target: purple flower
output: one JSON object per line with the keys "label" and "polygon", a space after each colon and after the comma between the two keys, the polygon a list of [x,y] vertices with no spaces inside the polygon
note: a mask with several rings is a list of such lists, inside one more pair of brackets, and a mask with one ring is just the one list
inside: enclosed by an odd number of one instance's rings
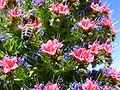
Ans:
{"label": "purple flower", "polygon": [[38,84],[34,85],[34,88],[29,89],[31,90],[45,90],[45,88],[44,84]]}
{"label": "purple flower", "polygon": [[26,67],[27,67],[28,62],[27,64],[26,59],[28,58],[24,57],[18,57],[17,62],[18,64],[23,66]]}
{"label": "purple flower", "polygon": [[0,36],[0,42],[7,41],[8,39],[5,34],[4,34]]}
{"label": "purple flower", "polygon": [[72,90],[82,90],[82,88],[80,82],[79,83],[75,81],[75,82],[71,84],[69,89]]}
{"label": "purple flower", "polygon": [[111,72],[110,74],[110,69],[109,68],[105,68],[104,73],[105,71],[104,75],[105,73],[105,76],[110,76]]}
{"label": "purple flower", "polygon": [[24,0],[15,0],[15,2],[20,3],[24,3]]}
{"label": "purple flower", "polygon": [[39,28],[40,32],[40,35],[43,36],[45,35],[45,32],[43,28],[41,27]]}
{"label": "purple flower", "polygon": [[78,22],[77,24],[76,22],[72,28],[71,28],[70,32],[73,32],[79,28]]}
{"label": "purple flower", "polygon": [[102,27],[100,26],[96,26],[96,30],[98,31],[102,30]]}
{"label": "purple flower", "polygon": [[44,2],[44,0],[32,0],[32,3],[36,6],[41,6]]}
{"label": "purple flower", "polygon": [[37,60],[39,56],[38,56],[37,52],[34,52],[33,55],[34,59]]}
{"label": "purple flower", "polygon": [[63,62],[66,60],[71,58],[71,54],[72,53],[68,52],[64,54],[64,57],[62,61]]}

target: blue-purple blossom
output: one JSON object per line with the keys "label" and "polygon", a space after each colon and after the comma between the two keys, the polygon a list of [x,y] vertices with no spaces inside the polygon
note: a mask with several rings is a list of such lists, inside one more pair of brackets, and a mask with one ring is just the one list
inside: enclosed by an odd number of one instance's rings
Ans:
{"label": "blue-purple blossom", "polygon": [[79,28],[78,22],[77,24],[76,22],[72,28],[71,28],[70,32],[73,32]]}
{"label": "blue-purple blossom", "polygon": [[33,57],[36,61],[37,60],[39,56],[38,56],[37,52],[35,52],[33,53]]}
{"label": "blue-purple blossom", "polygon": [[18,3],[19,3],[23,4],[24,2],[24,0],[14,0]]}
{"label": "blue-purple blossom", "polygon": [[28,58],[24,57],[18,57],[17,62],[19,64],[25,67],[27,67],[28,62],[27,64],[26,60]]}
{"label": "blue-purple blossom", "polygon": [[102,30],[102,27],[100,26],[96,26],[96,30],[98,31]]}
{"label": "blue-purple blossom", "polygon": [[40,35],[43,36],[45,35],[45,32],[43,28],[41,27],[39,28],[40,32]]}
{"label": "blue-purple blossom", "polygon": [[44,2],[44,0],[32,0],[32,3],[36,6],[41,6]]}
{"label": "blue-purple blossom", "polygon": [[75,82],[71,84],[69,89],[72,90],[82,90],[82,88],[80,82],[76,82],[75,80]]}
{"label": "blue-purple blossom", "polygon": [[5,34],[2,34],[0,37],[0,42],[7,41],[8,39]]}
{"label": "blue-purple blossom", "polygon": [[105,76],[110,76],[111,72],[110,74],[110,69],[109,68],[105,68],[104,71]]}
{"label": "blue-purple blossom", "polygon": [[31,90],[45,90],[45,88],[44,84],[38,84],[34,85],[34,88],[29,89]]}
{"label": "blue-purple blossom", "polygon": [[72,54],[73,53],[68,52],[64,54],[64,57],[62,61],[64,61],[71,58]]}

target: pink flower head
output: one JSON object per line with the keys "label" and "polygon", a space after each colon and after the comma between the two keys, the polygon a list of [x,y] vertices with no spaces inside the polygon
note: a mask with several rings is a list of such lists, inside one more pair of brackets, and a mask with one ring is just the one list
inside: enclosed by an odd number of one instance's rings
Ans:
{"label": "pink flower head", "polygon": [[0,61],[0,65],[2,68],[5,74],[6,73],[7,73],[17,68],[18,68],[18,64],[15,62],[17,62],[17,58],[15,57],[11,58],[6,55],[7,56],[4,56],[3,60]]}
{"label": "pink flower head", "polygon": [[68,5],[60,5],[59,10],[59,14],[64,15],[65,15],[69,14],[69,10]]}
{"label": "pink flower head", "polygon": [[94,60],[94,55],[89,52],[91,51],[84,49],[86,48],[80,48],[78,49],[74,49],[73,54],[73,56],[77,59],[79,60],[77,60],[78,62],[78,63],[82,61],[84,61],[88,63],[95,61]]}
{"label": "pink flower head", "polygon": [[62,15],[66,15],[69,14],[69,10],[68,5],[64,5],[57,2],[58,3],[53,4],[50,8],[51,11],[52,9],[53,13],[57,14],[58,13]]}
{"label": "pink flower head", "polygon": [[111,30],[112,35],[116,35],[116,29],[112,23]]}
{"label": "pink flower head", "polygon": [[104,18],[102,20],[102,24],[103,26],[107,26],[111,27],[112,25],[112,23],[110,19]]}
{"label": "pink flower head", "polygon": [[92,3],[90,7],[95,11],[100,12],[102,12],[101,8],[99,4]]}
{"label": "pink flower head", "polygon": [[48,82],[45,87],[45,90],[59,90],[59,88],[57,84],[53,84],[50,82]]}
{"label": "pink flower head", "polygon": [[120,72],[116,71],[114,68],[110,68],[110,75],[113,79],[120,80]]}
{"label": "pink flower head", "polygon": [[99,41],[94,42],[91,46],[89,43],[88,49],[89,48],[91,53],[96,54],[98,54],[99,50],[101,50],[101,46]]}
{"label": "pink flower head", "polygon": [[85,80],[87,81],[83,84],[82,85],[82,89],[85,90],[100,90],[96,82],[88,79]]}
{"label": "pink flower head", "polygon": [[106,52],[109,54],[111,54],[113,50],[112,47],[112,45],[107,43],[107,42],[103,44],[103,48],[105,51]]}
{"label": "pink flower head", "polygon": [[95,61],[94,60],[94,56],[95,55],[91,54],[90,50],[86,50],[84,53],[84,60],[88,63]]}
{"label": "pink flower head", "polygon": [[102,13],[108,13],[106,14],[110,13],[110,8],[103,3],[101,5]]}
{"label": "pink flower head", "polygon": [[0,0],[0,10],[3,10],[4,9],[7,2],[7,0]]}
{"label": "pink flower head", "polygon": [[105,74],[106,73],[110,74],[108,75],[104,74],[107,76],[111,76],[112,79],[116,79],[116,80],[120,81],[120,72],[117,71],[113,68],[106,68]]}
{"label": "pink flower head", "polygon": [[74,49],[73,54],[73,56],[77,59],[81,61],[84,60],[84,52],[87,50],[84,48],[80,48],[78,49]]}
{"label": "pink flower head", "polygon": [[18,28],[22,30],[24,30],[28,24],[28,26],[31,26],[35,28],[40,28],[41,26],[41,24],[39,20],[37,19],[34,20],[34,21],[31,19],[30,18],[26,24],[21,23],[23,24],[18,25]]}
{"label": "pink flower head", "polygon": [[41,46],[42,52],[50,55],[55,55],[55,54],[60,52],[60,48],[64,45],[60,42],[60,44],[57,39],[53,39],[55,40],[50,40],[46,43],[43,43]]}
{"label": "pink flower head", "polygon": [[50,7],[50,11],[51,9],[55,14],[59,12],[59,8],[61,4],[58,2],[54,4]]}
{"label": "pink flower head", "polygon": [[11,17],[15,19],[20,17],[21,13],[21,9],[20,9],[16,7],[14,9],[10,9],[8,12],[8,13]]}
{"label": "pink flower head", "polygon": [[78,25],[84,29],[85,30],[89,30],[95,28],[95,23],[88,18],[83,18],[79,23],[78,21]]}
{"label": "pink flower head", "polygon": [[93,3],[92,3],[90,7],[95,11],[97,12],[104,13],[110,13],[110,10],[105,4],[101,3],[95,3],[97,4]]}
{"label": "pink flower head", "polygon": [[114,90],[110,87],[105,87],[101,90]]}

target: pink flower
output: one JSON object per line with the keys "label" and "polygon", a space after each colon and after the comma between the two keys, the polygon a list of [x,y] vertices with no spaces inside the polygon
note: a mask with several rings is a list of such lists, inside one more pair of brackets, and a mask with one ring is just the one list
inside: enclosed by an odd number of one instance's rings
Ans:
{"label": "pink flower", "polygon": [[99,50],[101,50],[101,46],[99,41],[94,42],[91,46],[89,43],[88,49],[89,48],[91,53],[96,54],[98,54]]}
{"label": "pink flower", "polygon": [[14,9],[10,9],[8,12],[8,13],[11,17],[15,19],[20,17],[21,13],[21,9],[20,9],[16,7]]}
{"label": "pink flower", "polygon": [[77,60],[78,58],[77,62],[78,61],[79,64],[81,61],[85,61],[85,62],[89,63],[94,61],[94,55],[89,52],[91,51],[84,49],[86,48],[81,48],[77,49],[74,49],[73,54],[73,55]]}
{"label": "pink flower", "polygon": [[103,44],[103,48],[105,51],[106,52],[109,54],[111,54],[113,50],[112,49],[112,45],[107,43],[107,42]]}
{"label": "pink flower", "polygon": [[85,90],[100,90],[96,82],[88,79],[85,80],[87,81],[83,84],[82,85],[82,89]]}
{"label": "pink flower", "polygon": [[0,61],[0,65],[2,68],[5,74],[6,73],[7,73],[17,68],[18,68],[18,64],[15,62],[17,62],[17,58],[15,57],[11,58],[6,55],[7,56],[4,56],[3,60]]}
{"label": "pink flower", "polygon": [[24,24],[20,24],[19,26],[18,24],[18,28],[22,30],[26,29],[25,28],[25,25]]}
{"label": "pink flower", "polygon": [[88,30],[95,28],[95,23],[88,18],[83,18],[79,23],[78,21],[78,25],[83,28],[83,29],[87,31]]}
{"label": "pink flower", "polygon": [[50,7],[50,11],[51,9],[55,14],[59,12],[59,8],[61,4],[58,2],[54,4]]}
{"label": "pink flower", "polygon": [[27,27],[25,26],[31,26],[35,28],[37,28],[41,27],[41,24],[39,20],[37,19],[34,20],[34,21],[31,19],[30,18],[26,24],[21,23],[23,24],[18,25],[18,28],[22,30],[23,30]]}
{"label": "pink flower", "polygon": [[97,12],[104,13],[110,13],[110,10],[105,4],[101,3],[96,3],[98,4],[92,3],[90,7],[95,11]]}
{"label": "pink flower", "polygon": [[106,73],[109,75],[104,74],[107,76],[109,76],[113,79],[117,79],[116,80],[120,81],[120,72],[117,71],[113,68],[106,68],[105,74]]}
{"label": "pink flower", "polygon": [[84,53],[84,60],[88,63],[90,63],[94,61],[94,56],[95,55],[91,54],[90,50],[86,50]]}
{"label": "pink flower", "polygon": [[73,56],[77,59],[81,61],[84,60],[84,52],[87,50],[84,48],[80,48],[78,49],[74,49],[73,54]]}
{"label": "pink flower", "polygon": [[120,80],[120,72],[116,71],[114,68],[110,68],[110,75],[113,79]]}
{"label": "pink flower", "polygon": [[95,11],[100,12],[102,12],[102,10],[99,4],[92,3],[90,7]]}
{"label": "pink flower", "polygon": [[69,10],[68,5],[61,5],[59,8],[59,14],[64,15],[65,15],[69,14]]}
{"label": "pink flower", "polygon": [[68,5],[64,5],[57,2],[58,3],[53,4],[50,8],[51,11],[52,9],[53,13],[57,14],[58,13],[62,15],[66,15],[69,14],[69,10]]}
{"label": "pink flower", "polygon": [[112,25],[112,23],[110,19],[104,18],[102,20],[102,24],[103,26],[107,26],[111,27]]}
{"label": "pink flower", "polygon": [[4,9],[7,2],[7,0],[0,0],[0,10],[3,10]]}
{"label": "pink flower", "polygon": [[116,30],[114,26],[112,24],[111,29],[111,31],[112,35],[116,35]]}
{"label": "pink flower", "polygon": [[107,86],[102,89],[103,90],[114,90],[110,87],[107,87]]}
{"label": "pink flower", "polygon": [[59,88],[57,84],[53,84],[50,82],[48,82],[45,87],[45,90],[59,90]]}
{"label": "pink flower", "polygon": [[102,2],[101,7],[103,13],[108,13],[106,14],[110,13],[110,8],[103,3]]}
{"label": "pink flower", "polygon": [[60,44],[57,39],[53,39],[55,40],[50,40],[46,43],[43,43],[41,46],[42,52],[50,55],[55,55],[55,54],[60,52],[60,48],[64,45],[60,42]]}

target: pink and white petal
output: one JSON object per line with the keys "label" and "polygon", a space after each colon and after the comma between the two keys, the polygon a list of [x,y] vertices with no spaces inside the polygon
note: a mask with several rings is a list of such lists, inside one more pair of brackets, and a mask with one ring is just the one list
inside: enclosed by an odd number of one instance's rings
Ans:
{"label": "pink and white petal", "polygon": [[19,67],[18,66],[16,63],[15,63],[13,67],[11,69],[13,70]]}

